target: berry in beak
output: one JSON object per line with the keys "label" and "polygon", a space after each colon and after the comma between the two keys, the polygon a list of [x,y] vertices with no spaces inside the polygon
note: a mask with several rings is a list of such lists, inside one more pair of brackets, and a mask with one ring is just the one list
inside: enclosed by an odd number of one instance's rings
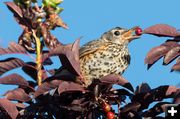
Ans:
{"label": "berry in beak", "polygon": [[142,29],[140,27],[136,26],[137,27],[134,27],[126,31],[122,34],[122,36],[124,40],[128,40],[130,42],[135,39],[141,38],[140,37],[141,34],[142,36]]}

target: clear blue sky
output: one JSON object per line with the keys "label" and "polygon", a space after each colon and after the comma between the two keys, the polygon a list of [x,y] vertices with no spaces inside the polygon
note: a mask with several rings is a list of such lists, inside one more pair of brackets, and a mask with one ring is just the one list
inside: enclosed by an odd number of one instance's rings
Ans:
{"label": "clear blue sky", "polygon": [[[74,41],[77,37],[83,36],[81,41],[81,45],[89,41],[97,38],[101,36],[101,34],[110,29],[117,26],[128,28],[138,25],[143,28],[147,28],[147,27],[155,24],[162,23],[168,24],[180,29],[180,17],[179,10],[180,0],[149,0],[151,1],[143,0],[110,0],[112,1],[104,0],[64,0],[63,4],[60,5],[65,9],[61,15],[64,20],[69,26],[69,30],[57,29],[52,33],[58,37],[61,42],[66,43],[70,43]],[[170,73],[170,69],[173,63],[167,66],[162,66],[162,60],[156,63],[150,70],[145,70],[148,68],[144,63],[144,59],[148,51],[152,48],[159,45],[165,41],[166,41],[166,38],[160,38],[153,36],[147,35],[143,35],[141,39],[132,42],[129,46],[130,51],[131,55],[131,65],[123,75],[127,79],[132,83],[134,87],[143,82],[149,83],[151,87],[155,88],[161,85],[176,85],[179,83],[180,75],[176,72]],[[15,21],[11,13],[3,3],[8,0],[0,0],[0,46],[6,47],[9,42],[13,40],[17,41],[20,34],[21,34],[22,30],[19,26]],[[0,85],[0,94],[2,94],[5,90],[9,89],[9,86],[4,86]],[[2,75],[4,76],[8,74]]]}

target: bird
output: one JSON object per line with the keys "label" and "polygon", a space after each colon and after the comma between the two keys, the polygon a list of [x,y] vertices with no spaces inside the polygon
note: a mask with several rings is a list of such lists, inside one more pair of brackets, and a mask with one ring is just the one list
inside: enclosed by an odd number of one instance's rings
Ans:
{"label": "bird", "polygon": [[94,80],[95,79],[101,79],[101,78],[110,74],[115,74],[122,75],[125,70],[126,70],[130,63],[130,54],[128,48],[128,44],[135,39],[136,39],[140,38],[140,34],[136,34],[136,29],[140,29],[138,28],[140,27],[136,26],[130,29],[129,29],[118,27],[113,28],[110,30],[102,34],[100,38],[91,41],[85,44],[81,47],[80,48],[79,52],[80,60],[80,67],[82,76],[85,78],[85,86],[89,86]]}

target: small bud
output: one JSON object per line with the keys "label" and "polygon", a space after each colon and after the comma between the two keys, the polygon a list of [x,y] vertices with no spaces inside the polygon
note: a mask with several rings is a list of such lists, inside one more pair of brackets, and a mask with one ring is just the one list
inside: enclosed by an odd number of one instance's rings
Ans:
{"label": "small bud", "polygon": [[57,14],[61,13],[64,9],[59,7],[56,7],[55,13]]}
{"label": "small bud", "polygon": [[64,1],[62,0],[43,0],[43,4],[45,7],[49,6],[55,8],[61,3]]}
{"label": "small bud", "polygon": [[52,0],[53,3],[57,5],[61,4],[63,1],[64,0]]}
{"label": "small bud", "polygon": [[39,23],[42,22],[42,18],[37,18],[37,22]]}

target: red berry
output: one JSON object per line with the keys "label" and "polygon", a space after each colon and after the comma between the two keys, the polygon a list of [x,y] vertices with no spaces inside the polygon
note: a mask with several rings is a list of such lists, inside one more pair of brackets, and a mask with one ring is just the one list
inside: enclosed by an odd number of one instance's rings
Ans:
{"label": "red berry", "polygon": [[142,29],[138,27],[135,29],[135,34],[139,36],[142,35]]}
{"label": "red berry", "polygon": [[109,112],[111,110],[111,106],[109,104],[105,103],[103,105],[103,109],[105,112]]}
{"label": "red berry", "polygon": [[114,113],[110,111],[110,112],[107,113],[107,119],[114,119],[115,118],[115,114]]}

